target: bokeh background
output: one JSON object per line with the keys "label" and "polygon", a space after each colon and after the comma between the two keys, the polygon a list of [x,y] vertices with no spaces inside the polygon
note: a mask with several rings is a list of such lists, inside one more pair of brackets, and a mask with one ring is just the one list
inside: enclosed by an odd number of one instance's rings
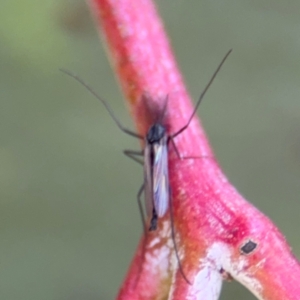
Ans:
{"label": "bokeh background", "polygon": [[[122,155],[121,150],[125,148],[138,148],[138,143],[118,130],[100,103],[78,84],[58,71],[63,66],[77,73],[94,87],[101,96],[108,99],[116,114],[128,127],[132,125],[119,89],[84,1],[68,0],[47,0],[5,1],[1,2],[0,19],[0,228],[0,300],[80,300],[113,299],[127,270],[142,231],[136,200],[136,193],[142,181],[142,168]],[[226,174],[242,194],[276,223],[288,240],[296,256],[300,257],[300,232],[299,227],[300,203],[300,2],[296,0],[278,1],[256,0],[248,1],[230,0],[206,1],[161,0],[156,2],[163,18],[188,87],[193,99],[197,98],[223,56],[232,47],[234,51],[202,103],[199,113],[216,154]],[[256,299],[237,283],[224,283],[221,299]]]}

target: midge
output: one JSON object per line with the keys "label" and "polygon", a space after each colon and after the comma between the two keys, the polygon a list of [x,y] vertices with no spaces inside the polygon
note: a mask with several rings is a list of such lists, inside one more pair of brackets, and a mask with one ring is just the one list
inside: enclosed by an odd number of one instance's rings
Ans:
{"label": "midge", "polygon": [[[100,100],[118,127],[124,132],[136,138],[145,140],[145,145],[143,151],[124,150],[124,154],[144,166],[144,182],[139,190],[137,197],[143,225],[146,232],[145,218],[141,201],[141,195],[144,190],[145,198],[145,203],[147,216],[151,218],[150,221],[149,231],[153,231],[157,229],[157,225],[158,219],[164,216],[170,206],[171,210],[171,202],[168,171],[168,148],[169,142],[172,142],[177,156],[181,158],[174,142],[174,138],[188,128],[206,92],[210,86],[227,58],[232,50],[229,50],[218,66],[210,80],[201,94],[197,102],[193,112],[185,125],[177,131],[171,134],[167,134],[167,129],[163,123],[163,119],[167,106],[167,98],[166,100],[161,115],[153,125],[148,130],[145,137],[124,127],[115,116],[107,102],[97,95],[92,88],[88,85],[80,78],[74,74],[66,70],[61,69],[61,71],[75,79],[90,91],[96,98]],[[175,241],[175,235],[173,225],[172,209],[170,214],[171,220],[171,230],[176,256],[178,260],[180,270],[185,280],[189,283],[182,270]],[[137,156],[141,156],[144,158],[142,162]]]}

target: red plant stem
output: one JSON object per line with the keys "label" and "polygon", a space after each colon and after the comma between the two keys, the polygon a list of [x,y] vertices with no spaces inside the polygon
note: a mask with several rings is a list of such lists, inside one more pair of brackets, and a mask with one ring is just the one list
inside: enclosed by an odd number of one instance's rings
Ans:
{"label": "red plant stem", "polygon": [[[144,259],[141,255],[144,243],[143,238],[119,293],[118,299],[217,299],[221,285],[221,278],[230,275],[251,290],[259,299],[290,300],[300,299],[300,266],[292,254],[282,235],[270,220],[240,196],[225,177],[214,159],[179,160],[170,146],[169,168],[175,229],[177,236],[176,240],[184,273],[192,284],[187,284],[178,268],[178,263],[174,257],[174,249],[170,235],[170,226],[169,215],[159,220],[159,229],[148,234]],[[187,121],[192,112],[190,101],[174,59],[162,25],[154,7],[150,0],[89,0],[90,6],[100,30],[104,33],[115,69],[127,99],[138,130],[141,134],[145,134],[152,124],[156,107],[161,107],[165,97],[169,96],[167,115],[168,130],[172,133],[182,127]],[[212,152],[199,122],[195,118],[188,129],[178,136],[175,141],[181,155],[186,156],[212,156]],[[140,96],[147,94],[147,101]],[[218,65],[217,61],[212,70]]]}

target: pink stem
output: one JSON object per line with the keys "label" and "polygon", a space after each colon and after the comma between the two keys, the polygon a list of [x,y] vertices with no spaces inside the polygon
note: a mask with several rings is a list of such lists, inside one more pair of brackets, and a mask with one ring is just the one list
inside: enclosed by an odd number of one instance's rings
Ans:
{"label": "pink stem", "polygon": [[[178,160],[172,147],[169,148],[169,163],[170,183],[172,190],[172,203],[177,244],[184,273],[192,284],[186,282],[179,270],[177,261],[174,256],[174,249],[170,235],[170,222],[169,215],[159,220],[159,229],[148,234],[146,245],[143,238],[118,295],[118,299],[218,299],[221,286],[221,278],[232,277],[242,283],[260,299],[280,300],[285,299],[300,299],[300,266],[292,254],[282,235],[270,220],[240,196],[221,171],[215,159]],[[192,112],[191,103],[175,61],[162,25],[154,6],[150,0],[89,0],[90,6],[100,30],[104,33],[115,69],[129,104],[133,118],[140,133],[144,135],[153,122],[153,112],[163,104],[167,95],[169,99],[166,118],[169,132],[172,133],[185,125]],[[195,117],[187,130],[174,139],[181,156],[205,156],[212,157],[212,153],[202,128]],[[147,95],[147,102],[142,95]]]}

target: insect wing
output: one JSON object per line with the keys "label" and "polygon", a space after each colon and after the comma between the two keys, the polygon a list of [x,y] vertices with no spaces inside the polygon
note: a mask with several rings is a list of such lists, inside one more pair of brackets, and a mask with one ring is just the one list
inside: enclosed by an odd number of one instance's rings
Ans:
{"label": "insect wing", "polygon": [[169,189],[168,166],[168,155],[167,140],[167,136],[164,136],[159,142],[153,145],[154,156],[153,161],[153,174],[152,178],[153,182],[153,200],[155,209],[158,217],[162,217],[166,212],[168,208],[169,200]]}
{"label": "insect wing", "polygon": [[153,155],[152,154],[152,145],[148,144],[146,144],[144,151],[144,184],[145,204],[147,216],[152,216],[153,208],[153,191],[152,182],[153,184],[152,175],[152,163],[153,165],[152,159]]}

